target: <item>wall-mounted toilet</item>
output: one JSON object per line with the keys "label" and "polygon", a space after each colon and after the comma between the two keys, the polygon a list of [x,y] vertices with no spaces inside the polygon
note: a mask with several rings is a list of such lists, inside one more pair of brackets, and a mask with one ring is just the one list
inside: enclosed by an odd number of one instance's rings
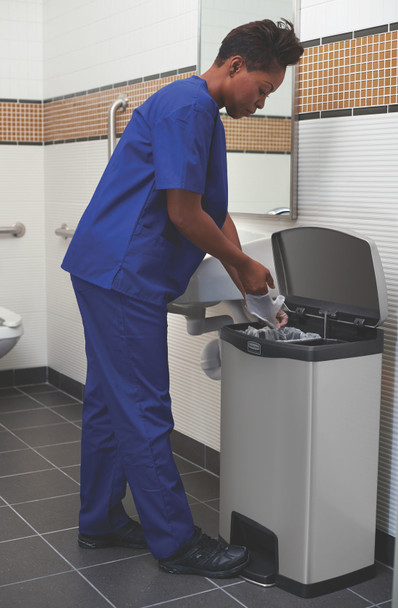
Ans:
{"label": "wall-mounted toilet", "polygon": [[0,358],[7,354],[16,344],[21,336],[23,335],[23,325],[21,316],[14,312],[6,308],[0,307]]}

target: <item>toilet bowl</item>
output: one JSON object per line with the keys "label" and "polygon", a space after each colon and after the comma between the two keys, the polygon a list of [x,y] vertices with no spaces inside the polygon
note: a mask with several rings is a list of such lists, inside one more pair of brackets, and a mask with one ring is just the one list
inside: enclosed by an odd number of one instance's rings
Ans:
{"label": "toilet bowl", "polygon": [[9,352],[15,345],[23,334],[23,328],[21,316],[14,312],[6,308],[0,307],[0,358]]}

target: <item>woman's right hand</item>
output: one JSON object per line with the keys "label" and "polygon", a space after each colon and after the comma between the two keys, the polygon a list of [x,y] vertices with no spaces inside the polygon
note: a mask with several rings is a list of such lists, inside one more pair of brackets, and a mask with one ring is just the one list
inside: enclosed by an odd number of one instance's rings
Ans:
{"label": "woman's right hand", "polygon": [[275,289],[273,278],[268,268],[267,268],[260,263],[247,256],[244,261],[237,269],[242,286],[247,294],[258,295],[263,295],[268,293],[268,287]]}

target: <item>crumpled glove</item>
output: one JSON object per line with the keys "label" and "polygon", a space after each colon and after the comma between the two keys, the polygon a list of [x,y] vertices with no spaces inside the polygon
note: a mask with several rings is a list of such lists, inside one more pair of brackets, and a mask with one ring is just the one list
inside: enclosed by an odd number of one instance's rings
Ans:
{"label": "crumpled glove", "polygon": [[270,328],[277,328],[277,314],[281,308],[285,300],[285,296],[278,295],[274,301],[268,292],[267,294],[259,296],[248,294],[246,294],[245,303],[248,312],[254,315],[266,323]]}

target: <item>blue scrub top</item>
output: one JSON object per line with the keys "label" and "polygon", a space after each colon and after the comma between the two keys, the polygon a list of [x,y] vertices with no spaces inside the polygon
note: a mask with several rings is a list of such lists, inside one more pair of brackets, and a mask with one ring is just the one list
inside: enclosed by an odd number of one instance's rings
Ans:
{"label": "blue scrub top", "polygon": [[131,296],[163,304],[181,295],[185,290],[191,276],[206,254],[190,242],[178,231],[170,220],[167,212],[166,189],[185,189],[202,195],[202,206],[221,229],[227,215],[227,179],[225,134],[216,102],[210,97],[205,79],[194,77],[174,82],[159,90],[135,110],[79,223],[62,264],[63,269],[80,278],[108,289],[112,288]]}

